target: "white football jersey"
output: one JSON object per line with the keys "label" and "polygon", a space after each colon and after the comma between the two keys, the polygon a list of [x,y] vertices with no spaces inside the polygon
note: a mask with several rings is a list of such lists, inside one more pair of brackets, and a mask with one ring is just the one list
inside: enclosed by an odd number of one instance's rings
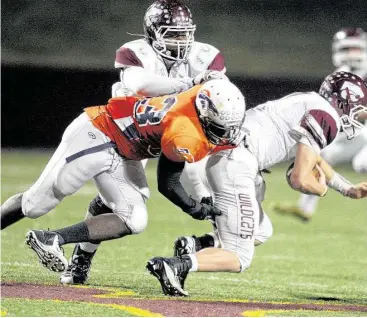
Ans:
{"label": "white football jersey", "polygon": [[309,92],[305,93],[294,93],[283,98],[265,103],[247,111],[245,122],[243,127],[248,132],[248,136],[246,140],[250,151],[257,157],[259,165],[259,170],[269,168],[275,164],[295,158],[298,142],[304,143],[315,149],[317,153],[332,142],[338,134],[340,128],[339,117],[336,111],[325,99],[315,92]]}
{"label": "white football jersey", "polygon": [[[187,61],[181,62],[173,61],[166,65],[163,59],[159,54],[155,52],[151,45],[144,39],[139,39],[126,43],[118,49],[116,53],[115,68],[122,69],[131,66],[139,66],[152,73],[153,74],[179,79],[188,77],[192,78],[204,71],[209,69],[221,71],[225,72],[224,59],[220,51],[211,45],[199,42],[194,42],[190,51]],[[126,91],[125,95],[131,95],[132,93],[124,83],[121,85],[125,85]]]}

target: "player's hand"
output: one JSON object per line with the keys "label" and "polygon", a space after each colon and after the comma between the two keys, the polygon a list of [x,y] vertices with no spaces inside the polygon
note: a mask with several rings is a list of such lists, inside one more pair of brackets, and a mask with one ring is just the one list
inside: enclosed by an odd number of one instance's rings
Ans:
{"label": "player's hand", "polygon": [[199,203],[204,204],[206,204],[211,206],[215,205],[213,203],[213,198],[210,196],[206,197],[202,197],[201,202]]}
{"label": "player's hand", "polygon": [[358,184],[357,184],[352,187],[347,191],[346,196],[347,196],[354,199],[359,199],[367,197],[367,182],[362,182]]}
{"label": "player's hand", "polygon": [[222,79],[229,80],[227,76],[222,72],[213,70],[206,70],[196,76],[193,80],[193,84],[195,85],[202,84],[210,80],[215,79]]}
{"label": "player's hand", "polygon": [[215,217],[220,215],[222,214],[220,210],[213,206],[206,204],[200,204],[200,209],[194,212],[189,214],[195,219],[200,220],[215,220]]}
{"label": "player's hand", "polygon": [[190,214],[194,219],[199,220],[212,220],[214,221],[216,216],[223,214],[220,210],[213,206],[212,202],[211,204],[200,203],[196,201],[196,206],[186,213]]}

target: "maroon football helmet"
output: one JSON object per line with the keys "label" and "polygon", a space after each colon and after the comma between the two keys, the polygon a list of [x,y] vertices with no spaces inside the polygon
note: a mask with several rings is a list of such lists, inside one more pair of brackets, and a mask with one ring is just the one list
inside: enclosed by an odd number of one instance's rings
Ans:
{"label": "maroon football helmet", "polygon": [[359,133],[360,129],[364,127],[363,124],[358,121],[359,114],[363,113],[367,113],[367,87],[365,82],[355,74],[341,71],[342,72],[335,72],[327,76],[321,86],[319,92],[319,94],[323,97],[335,108],[339,115],[342,130],[347,134],[348,138],[353,138]]}
{"label": "maroon football helmet", "polygon": [[194,33],[196,29],[196,25],[193,24],[191,12],[187,6],[183,4],[178,0],[157,0],[146,11],[144,19],[144,30],[146,38],[156,52],[167,59],[181,61],[186,60],[189,52],[194,41]]}

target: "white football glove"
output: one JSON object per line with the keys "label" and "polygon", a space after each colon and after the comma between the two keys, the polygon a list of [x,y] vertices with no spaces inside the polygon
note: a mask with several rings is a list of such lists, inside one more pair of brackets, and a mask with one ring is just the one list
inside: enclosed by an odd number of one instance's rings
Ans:
{"label": "white football glove", "polygon": [[203,84],[203,83],[213,79],[220,79],[229,80],[227,76],[222,72],[214,70],[206,70],[197,75],[193,80],[193,83],[194,85]]}

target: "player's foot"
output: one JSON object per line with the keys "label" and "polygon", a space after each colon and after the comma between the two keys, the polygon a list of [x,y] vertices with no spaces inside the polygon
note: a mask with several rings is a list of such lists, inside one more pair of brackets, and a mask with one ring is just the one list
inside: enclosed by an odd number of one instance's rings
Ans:
{"label": "player's foot", "polygon": [[68,264],[67,260],[64,255],[63,250],[59,244],[59,239],[57,234],[53,232],[48,231],[36,230],[30,230],[26,236],[26,243],[37,255],[39,259],[40,263],[50,270],[56,272],[60,272],[64,271]]}
{"label": "player's foot", "polygon": [[188,254],[193,254],[201,250],[202,249],[200,241],[195,235],[191,236],[184,236],[178,237],[174,243],[174,256],[180,257],[180,256]]}
{"label": "player's foot", "polygon": [[274,203],[270,204],[269,208],[275,212],[284,215],[289,215],[294,216],[301,220],[305,222],[309,222],[311,220],[312,216],[312,215],[305,213],[305,211],[297,206],[293,204],[287,203]]}
{"label": "player's foot", "polygon": [[61,274],[60,279],[60,283],[65,284],[83,284],[87,281],[91,266],[92,259],[96,252],[90,253],[82,250],[79,244],[77,244],[74,249],[70,262],[66,270]]}
{"label": "player's foot", "polygon": [[191,265],[191,258],[186,258],[170,257],[172,258],[155,257],[148,261],[146,268],[149,272],[158,279],[161,285],[163,293],[166,295],[177,296],[188,296],[188,292],[184,290],[184,282],[189,272]]}

